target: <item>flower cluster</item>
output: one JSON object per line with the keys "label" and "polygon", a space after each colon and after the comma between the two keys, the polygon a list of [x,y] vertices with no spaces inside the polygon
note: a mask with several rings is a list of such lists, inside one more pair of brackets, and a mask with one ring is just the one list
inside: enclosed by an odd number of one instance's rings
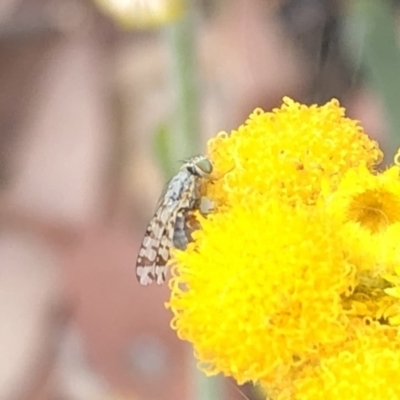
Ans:
{"label": "flower cluster", "polygon": [[186,8],[184,0],[140,0],[93,0],[102,12],[112,18],[121,27],[125,29],[142,29],[155,28],[169,24],[182,16]]}
{"label": "flower cluster", "polygon": [[357,122],[345,117],[343,108],[334,100],[321,107],[301,105],[285,97],[282,107],[271,112],[254,111],[244,125],[229,134],[221,133],[208,142],[208,155],[214,166],[216,179],[205,183],[207,196],[214,204],[214,211],[206,216],[198,215],[201,228],[193,234],[193,241],[186,250],[174,252],[169,306],[174,314],[172,325],[180,337],[192,343],[201,368],[208,374],[224,373],[242,383],[248,381],[261,384],[273,399],[364,398],[400,399],[400,385],[394,384],[400,365],[400,187],[400,168],[396,164],[385,171],[377,171],[383,155],[377,144],[367,136]]}

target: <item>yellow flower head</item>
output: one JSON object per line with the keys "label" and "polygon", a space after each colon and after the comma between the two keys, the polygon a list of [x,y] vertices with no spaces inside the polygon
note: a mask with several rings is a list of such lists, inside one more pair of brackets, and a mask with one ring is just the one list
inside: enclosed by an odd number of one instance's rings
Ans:
{"label": "yellow flower head", "polygon": [[229,135],[221,133],[208,142],[209,155],[217,172],[224,175],[222,179],[217,179],[208,191],[208,195],[218,206],[231,204],[248,203],[248,192],[257,193],[263,196],[271,196],[296,204],[300,202],[307,204],[313,204],[318,196],[324,179],[329,179],[331,185],[335,187],[348,169],[362,165],[372,170],[382,160],[382,154],[376,143],[367,136],[357,122],[345,117],[343,110],[335,99],[321,107],[301,105],[285,97],[282,107],[271,112],[264,112],[257,108],[245,123]]}
{"label": "yellow flower head", "polygon": [[335,191],[326,195],[325,200],[329,218],[341,221],[341,230],[346,242],[346,252],[351,263],[357,266],[356,283],[353,294],[345,300],[346,306],[349,310],[349,314],[380,320],[391,321],[400,311],[398,301],[389,295],[387,290],[391,291],[392,284],[389,280],[400,263],[399,239],[400,235],[400,171],[397,165],[381,173],[374,173],[362,166],[350,170],[346,173]]}
{"label": "yellow flower head", "polygon": [[245,209],[241,205],[235,206],[227,213],[213,215],[202,221],[202,230],[195,234],[195,242],[186,251],[175,254],[178,265],[171,283],[172,292],[170,304],[175,314],[174,325],[180,337],[193,342],[198,357],[202,362],[205,371],[211,373],[221,372],[234,377],[240,382],[260,379],[271,374],[288,373],[293,363],[297,364],[314,357],[324,351],[324,346],[331,346],[345,339],[347,320],[342,312],[340,296],[346,291],[348,283],[352,281],[352,268],[337,248],[342,243],[335,223],[327,223],[325,214],[319,210],[297,209],[274,202],[264,201]]}
{"label": "yellow flower head", "polygon": [[349,222],[357,225],[373,234],[387,229],[394,224],[400,222],[400,171],[399,167],[395,166],[380,174],[375,174],[370,171],[364,166],[349,170],[342,179],[339,186],[329,200],[329,206],[340,214],[344,222]]}
{"label": "yellow flower head", "polygon": [[396,400],[400,398],[400,386],[394,383],[397,382],[400,365],[400,338],[396,329],[389,327],[384,327],[376,325],[368,326],[352,326],[356,329],[358,334],[346,342],[339,351],[321,359],[318,365],[310,365],[302,369],[298,374],[295,380],[286,384],[276,397],[276,400],[290,399],[303,400],[324,398],[325,400],[352,399],[374,400],[379,399]]}
{"label": "yellow flower head", "polygon": [[[229,135],[222,133],[208,143],[208,152],[216,173],[216,179],[206,184],[207,196],[215,203],[215,211],[206,217],[199,215],[200,229],[193,234],[193,240],[185,251],[173,251],[174,264],[169,305],[174,314],[172,325],[180,337],[192,342],[201,367],[208,374],[224,373],[240,382],[251,381],[260,382],[280,398],[286,398],[285,386],[297,398],[318,399],[323,392],[322,368],[347,350],[350,342],[357,349],[360,330],[372,326],[387,328],[389,319],[400,314],[396,298],[385,291],[391,284],[385,274],[392,272],[398,256],[395,247],[383,259],[378,257],[378,251],[371,251],[374,263],[365,257],[359,244],[352,250],[358,238],[351,230],[362,229],[363,234],[380,238],[383,231],[394,242],[397,223],[396,211],[400,192],[396,175],[390,170],[380,175],[373,172],[383,156],[377,145],[364,133],[357,123],[345,117],[336,100],[320,107],[301,105],[286,98],[281,108],[269,113],[256,110],[245,124]],[[388,215],[385,223],[373,213],[357,211],[358,204],[379,207]],[[305,397],[307,380],[312,377],[316,396]],[[377,263],[382,260],[392,262],[392,269],[379,268]],[[354,173],[361,179],[360,187],[354,184]],[[355,373],[349,366],[347,372]],[[383,326],[379,320],[386,319]]]}

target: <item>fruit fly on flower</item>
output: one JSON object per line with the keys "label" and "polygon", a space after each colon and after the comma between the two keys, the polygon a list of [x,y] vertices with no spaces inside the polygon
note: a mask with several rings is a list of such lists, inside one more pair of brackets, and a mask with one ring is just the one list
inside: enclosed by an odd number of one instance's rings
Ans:
{"label": "fruit fly on flower", "polygon": [[191,211],[199,208],[201,199],[200,188],[202,179],[209,177],[213,169],[212,163],[205,156],[197,156],[186,160],[176,175],[167,184],[157,204],[156,211],[147,228],[139,251],[136,266],[136,275],[140,284],[147,285],[155,281],[159,284],[163,284],[166,278],[167,264],[170,254],[170,248],[173,247],[184,250],[189,242],[190,237],[187,231],[187,224]]}

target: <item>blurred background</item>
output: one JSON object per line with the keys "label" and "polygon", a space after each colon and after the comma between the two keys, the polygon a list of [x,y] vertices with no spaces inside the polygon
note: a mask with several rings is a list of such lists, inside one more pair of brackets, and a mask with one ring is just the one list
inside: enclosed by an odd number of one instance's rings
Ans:
{"label": "blurred background", "polygon": [[384,0],[114,0],[0,0],[0,400],[187,400],[264,399],[250,384],[237,388],[233,381],[222,378],[207,379],[197,370],[190,346],[179,340],[169,326],[171,315],[164,305],[168,297],[168,287],[141,287],[135,279],[135,255],[164,183],[179,166],[179,159],[204,152],[206,140],[221,130],[236,129],[256,106],[268,110],[279,105],[285,94],[301,102],[322,104],[333,97],[338,98],[350,116],[360,120],[368,134],[379,141],[390,163],[400,143],[400,78],[398,1]]}

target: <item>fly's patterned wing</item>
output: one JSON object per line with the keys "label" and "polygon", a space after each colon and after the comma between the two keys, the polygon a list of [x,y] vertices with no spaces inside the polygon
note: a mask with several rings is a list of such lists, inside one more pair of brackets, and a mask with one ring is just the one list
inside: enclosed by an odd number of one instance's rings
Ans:
{"label": "fly's patterned wing", "polygon": [[173,210],[169,210],[165,205],[160,205],[147,228],[139,252],[137,260],[136,269],[137,277],[141,285],[147,285],[155,281],[159,284],[164,283],[166,276],[167,264],[169,257],[169,251],[172,244],[172,239],[174,228]]}
{"label": "fly's patterned wing", "polygon": [[147,285],[155,281],[159,284],[165,282],[170,249],[173,246],[180,249],[185,249],[190,237],[186,230],[186,219],[187,211],[195,209],[199,202],[199,193],[200,179],[209,175],[212,171],[212,166],[209,160],[201,156],[189,159],[167,185],[158,203],[156,212],[148,226],[142,243],[139,252],[136,265],[136,273],[139,283],[143,285]]}
{"label": "fly's patterned wing", "polygon": [[[176,222],[182,220],[180,208],[186,203],[185,198],[190,195],[191,189],[191,183],[183,179],[183,185],[181,194],[182,198],[178,199],[171,195],[171,190],[167,189],[165,194],[160,200],[155,214],[147,227],[142,244],[139,251],[136,268],[137,278],[142,285],[147,285],[155,281],[159,284],[165,283],[167,268],[167,263],[169,259],[170,248],[174,245],[174,238]],[[169,186],[176,186],[172,180]]]}

